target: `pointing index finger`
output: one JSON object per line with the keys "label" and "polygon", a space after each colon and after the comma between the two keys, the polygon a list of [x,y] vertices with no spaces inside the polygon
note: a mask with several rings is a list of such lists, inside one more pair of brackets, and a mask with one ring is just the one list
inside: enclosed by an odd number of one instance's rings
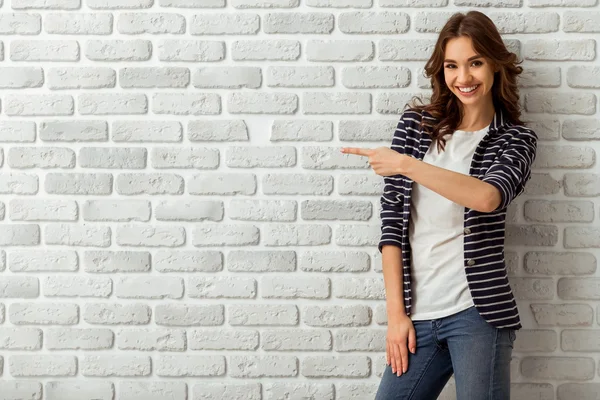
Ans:
{"label": "pointing index finger", "polygon": [[343,153],[352,154],[363,156],[370,156],[373,150],[369,149],[352,147],[346,147],[341,150]]}

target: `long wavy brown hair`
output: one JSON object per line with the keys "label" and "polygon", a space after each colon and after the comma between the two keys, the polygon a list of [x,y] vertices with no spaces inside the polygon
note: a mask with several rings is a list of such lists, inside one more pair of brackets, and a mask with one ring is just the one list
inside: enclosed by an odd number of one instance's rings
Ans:
{"label": "long wavy brown hair", "polygon": [[465,36],[471,39],[475,51],[495,64],[499,69],[494,75],[492,90],[493,103],[497,113],[500,109],[506,119],[514,124],[522,124],[517,83],[517,76],[522,73],[523,68],[517,65],[523,62],[518,60],[517,55],[507,49],[494,23],[483,13],[476,11],[471,11],[465,14],[459,12],[451,16],[441,31],[433,52],[424,69],[426,77],[430,78],[433,91],[430,104],[424,104],[420,98],[413,98],[411,104],[407,104],[410,109],[429,113],[434,119],[422,118],[421,126],[432,138],[438,144],[438,148],[443,149],[445,145],[444,135],[455,131],[462,121],[462,114],[460,101],[450,90],[445,83],[444,74],[444,53],[447,42],[451,39]]}

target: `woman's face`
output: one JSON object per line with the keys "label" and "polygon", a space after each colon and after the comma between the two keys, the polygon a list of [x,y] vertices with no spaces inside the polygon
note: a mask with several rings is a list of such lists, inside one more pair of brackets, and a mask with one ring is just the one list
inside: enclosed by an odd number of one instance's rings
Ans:
{"label": "woman's face", "polygon": [[444,69],[445,82],[448,87],[459,99],[464,105],[474,105],[482,102],[491,100],[491,91],[494,80],[494,68],[490,61],[478,54],[473,48],[471,39],[467,37],[459,37],[451,39],[447,42],[445,50]]}

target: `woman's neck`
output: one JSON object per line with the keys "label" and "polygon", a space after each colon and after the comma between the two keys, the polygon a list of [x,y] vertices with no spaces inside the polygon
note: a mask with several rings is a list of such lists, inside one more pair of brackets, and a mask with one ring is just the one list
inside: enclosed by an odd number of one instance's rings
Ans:
{"label": "woman's neck", "polygon": [[475,131],[483,129],[490,124],[494,117],[495,111],[492,100],[483,104],[465,106],[461,104],[462,121],[456,129],[468,131]]}

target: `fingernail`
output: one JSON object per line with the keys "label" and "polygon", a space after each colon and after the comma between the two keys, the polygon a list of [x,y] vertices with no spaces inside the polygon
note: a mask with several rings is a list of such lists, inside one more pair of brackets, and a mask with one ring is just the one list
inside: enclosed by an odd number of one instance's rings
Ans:
{"label": "fingernail", "polygon": [[408,369],[404,368],[403,369],[403,373],[406,373],[406,370]]}

